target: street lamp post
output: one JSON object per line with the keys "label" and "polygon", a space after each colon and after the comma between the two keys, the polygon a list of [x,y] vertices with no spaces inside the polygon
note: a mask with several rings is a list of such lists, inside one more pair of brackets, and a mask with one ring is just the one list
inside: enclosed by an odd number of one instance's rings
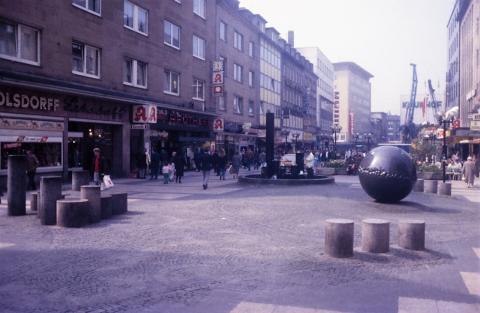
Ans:
{"label": "street lamp post", "polygon": [[353,135],[354,139],[355,151],[357,155],[358,152],[357,147],[358,139],[360,138],[360,134],[358,133],[357,133]]}
{"label": "street lamp post", "polygon": [[334,155],[336,159],[337,153],[336,147],[337,141],[337,133],[341,133],[340,132],[342,128],[342,127],[336,124],[332,126],[331,129],[333,135],[334,143]]}
{"label": "street lamp post", "polygon": [[372,133],[368,133],[366,134],[367,144],[367,150],[370,151],[372,138]]}
{"label": "street lamp post", "polygon": [[295,148],[294,153],[298,152],[297,151],[298,138],[300,135],[299,133],[295,133],[296,134],[293,134],[294,139],[295,137]]}
{"label": "street lamp post", "polygon": [[287,148],[288,140],[288,136],[290,132],[287,130],[282,130],[281,133],[282,136],[285,136],[285,154],[288,153]]}
{"label": "street lamp post", "polygon": [[443,136],[442,157],[442,165],[443,181],[445,184],[446,178],[446,164],[448,156],[446,134],[447,129],[452,122],[453,124],[453,118],[450,119],[446,118],[444,118],[441,114],[438,118],[439,123],[443,128]]}

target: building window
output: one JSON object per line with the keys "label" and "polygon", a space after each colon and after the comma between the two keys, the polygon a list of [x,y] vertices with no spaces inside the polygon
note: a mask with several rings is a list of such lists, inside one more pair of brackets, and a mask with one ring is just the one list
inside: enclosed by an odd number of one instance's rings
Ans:
{"label": "building window", "polygon": [[168,94],[177,95],[177,97],[180,93],[180,74],[176,72],[168,70],[165,70],[165,77],[164,92]]}
{"label": "building window", "polygon": [[202,60],[205,60],[205,40],[201,38],[194,35],[193,36],[193,56],[198,58]]}
{"label": "building window", "polygon": [[227,35],[226,37],[227,30],[227,26],[224,22],[220,22],[219,27],[219,38],[224,41],[226,42],[226,41]]}
{"label": "building window", "polygon": [[243,110],[243,98],[238,96],[236,96],[234,97],[233,106],[233,112],[237,114],[242,114]]}
{"label": "building window", "polygon": [[165,44],[175,48],[180,49],[180,27],[168,21],[164,21],[164,42]]}
{"label": "building window", "polygon": [[243,35],[235,31],[234,34],[234,48],[239,49],[237,50],[243,51]]}
{"label": "building window", "polygon": [[193,12],[197,15],[203,18],[205,18],[205,10],[206,12],[205,4],[205,0],[193,0]]}
{"label": "building window", "polygon": [[149,34],[148,33],[148,11],[139,6],[133,4],[126,0],[124,2],[124,26],[127,28],[145,35]]}
{"label": "building window", "polygon": [[253,71],[249,71],[248,82],[249,82],[249,86],[252,87],[253,87],[254,83],[254,73]]}
{"label": "building window", "polygon": [[254,52],[254,42],[249,42],[249,55],[250,57],[254,57],[255,53]]}
{"label": "building window", "polygon": [[101,0],[72,0],[72,4],[75,6],[80,8],[93,14],[100,16],[101,14]]}
{"label": "building window", "polygon": [[217,106],[218,110],[225,111],[226,111],[225,99],[225,95],[221,96],[217,96],[216,99]]}
{"label": "building window", "polygon": [[124,84],[137,87],[146,88],[147,86],[147,64],[143,62],[129,58],[125,58],[124,63]]}
{"label": "building window", "polygon": [[248,112],[249,116],[254,116],[254,101],[250,100],[248,104]]}
{"label": "building window", "polygon": [[72,73],[89,77],[96,78],[100,78],[100,51],[98,48],[91,46],[85,44],[77,41],[72,41]]}
{"label": "building window", "polygon": [[234,64],[234,80],[235,80],[241,83],[243,82],[243,67],[237,64]]}
{"label": "building window", "polygon": [[205,83],[203,80],[195,79],[193,81],[193,99],[196,100],[204,101],[205,97]]}
{"label": "building window", "polygon": [[24,25],[9,23],[0,20],[0,57],[2,58],[29,64],[36,65],[40,65],[40,34],[38,30]]}

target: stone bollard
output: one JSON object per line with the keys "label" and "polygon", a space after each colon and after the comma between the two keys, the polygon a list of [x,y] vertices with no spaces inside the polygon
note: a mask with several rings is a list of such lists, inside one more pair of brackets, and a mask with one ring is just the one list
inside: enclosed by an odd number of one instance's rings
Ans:
{"label": "stone bollard", "polygon": [[75,191],[80,191],[80,187],[84,185],[89,185],[90,181],[90,175],[89,171],[83,170],[76,170],[72,171],[72,190]]}
{"label": "stone bollard", "polygon": [[121,193],[117,194],[112,194],[111,204],[112,210],[112,214],[115,215],[126,213],[128,210],[128,197],[127,193]]}
{"label": "stone bollard", "polygon": [[344,258],[353,256],[353,242],[354,224],[353,220],[343,219],[330,219],[326,220],[325,235],[325,252],[330,256],[338,258]]}
{"label": "stone bollard", "polygon": [[409,221],[400,221],[398,227],[398,245],[403,248],[413,250],[425,250],[425,221],[421,220],[411,220]]}
{"label": "stone bollard", "polygon": [[58,226],[67,227],[80,227],[86,225],[89,221],[89,204],[87,199],[79,200],[75,200],[71,199],[69,200],[58,200],[56,204],[57,224]]}
{"label": "stone bollard", "polygon": [[380,219],[366,219],[362,221],[362,250],[366,252],[381,253],[385,253],[389,251],[389,228],[390,224],[388,221]]}
{"label": "stone bollard", "polygon": [[8,212],[8,216],[17,216],[26,215],[26,169],[27,165],[26,160],[26,156],[22,155],[8,155],[7,172],[7,190]]}
{"label": "stone bollard", "polygon": [[101,221],[101,191],[100,186],[90,185],[85,185],[80,187],[80,198],[88,200],[89,204],[89,222],[94,223]]}
{"label": "stone bollard", "polygon": [[427,193],[437,193],[437,189],[438,181],[436,180],[424,180],[424,192]]}
{"label": "stone bollard", "polygon": [[422,179],[417,179],[417,180],[414,186],[414,191],[417,192],[424,192],[424,180]]}
{"label": "stone bollard", "polygon": [[112,200],[112,196],[110,195],[103,195],[105,196],[101,196],[101,218],[103,219],[107,219],[111,217],[112,215],[112,206],[111,204]]}
{"label": "stone bollard", "polygon": [[452,188],[451,182],[447,182],[439,181],[438,184],[438,189],[437,187],[438,195],[440,195],[451,196],[451,192]]}
{"label": "stone bollard", "polygon": [[30,196],[30,207],[32,211],[37,211],[38,207],[38,192],[32,192]]}
{"label": "stone bollard", "polygon": [[63,179],[59,176],[45,176],[41,177],[40,184],[39,201],[38,210],[38,214],[40,221],[42,225],[55,225],[57,220],[56,219],[56,201],[60,199],[62,195],[61,191]]}

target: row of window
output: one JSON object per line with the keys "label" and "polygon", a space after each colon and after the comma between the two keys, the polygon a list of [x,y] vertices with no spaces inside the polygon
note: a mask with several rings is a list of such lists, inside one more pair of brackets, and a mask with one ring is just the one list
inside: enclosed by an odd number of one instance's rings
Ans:
{"label": "row of window", "polygon": [[[239,32],[235,30],[234,32],[233,41],[233,47],[238,50],[243,52],[244,50],[244,35]],[[227,42],[227,29],[228,27],[226,23],[222,21],[220,21],[219,26],[219,39],[225,42]],[[248,47],[248,52],[249,56],[253,58],[255,55],[255,46],[254,42],[250,41]]]}
{"label": "row of window", "polygon": [[[243,97],[235,95],[233,98],[232,107],[234,113],[242,115],[244,110],[243,105]],[[227,111],[227,109],[225,101],[226,95],[224,94],[223,96],[219,97],[216,98],[217,104],[217,108],[222,111]],[[248,115],[250,116],[254,116],[255,114],[255,105],[253,100],[249,100],[248,103]]]}

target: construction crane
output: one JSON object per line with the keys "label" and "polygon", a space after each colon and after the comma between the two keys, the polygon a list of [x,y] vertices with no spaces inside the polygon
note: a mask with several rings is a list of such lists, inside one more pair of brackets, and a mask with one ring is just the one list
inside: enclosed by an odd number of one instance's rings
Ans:
{"label": "construction crane", "polygon": [[416,68],[416,64],[411,63],[410,65],[412,66],[413,72],[411,91],[409,103],[407,105],[405,115],[404,125],[402,125],[402,134],[403,136],[402,141],[409,144],[416,135],[416,127],[413,121],[414,117],[414,112],[416,105],[416,100],[418,80],[417,75]]}
{"label": "construction crane", "polygon": [[429,78],[428,83],[428,87],[434,110],[434,116],[437,116],[438,106],[438,104],[436,100],[435,93],[435,89],[433,88],[431,80]]}

